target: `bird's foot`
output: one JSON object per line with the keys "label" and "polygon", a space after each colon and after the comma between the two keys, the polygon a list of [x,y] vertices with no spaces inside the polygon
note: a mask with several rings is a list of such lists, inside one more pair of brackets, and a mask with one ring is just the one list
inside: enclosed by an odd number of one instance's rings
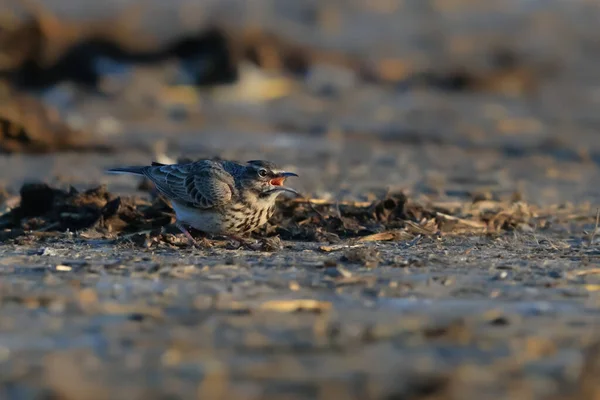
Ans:
{"label": "bird's foot", "polygon": [[208,248],[212,248],[213,246],[213,242],[211,242],[207,237],[203,237],[199,239],[195,239],[195,246],[198,248],[206,249]]}
{"label": "bird's foot", "polygon": [[260,246],[256,243],[252,243],[249,241],[245,239],[235,235],[227,235],[229,238],[238,243],[237,249],[244,247],[245,249],[255,251],[260,250]]}

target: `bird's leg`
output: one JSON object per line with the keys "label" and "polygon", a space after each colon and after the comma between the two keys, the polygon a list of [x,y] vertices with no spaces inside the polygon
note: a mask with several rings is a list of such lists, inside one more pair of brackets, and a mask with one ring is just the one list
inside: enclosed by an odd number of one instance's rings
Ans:
{"label": "bird's leg", "polygon": [[194,247],[199,248],[200,248],[199,244],[197,242],[185,227],[182,223],[178,222],[175,223],[175,224],[177,228],[181,230],[188,240]]}
{"label": "bird's leg", "polygon": [[[198,241],[194,239],[194,238],[181,222],[177,221],[175,224],[176,227],[182,231],[190,243],[195,247],[201,249],[202,247]],[[205,238],[203,238],[204,242]]]}

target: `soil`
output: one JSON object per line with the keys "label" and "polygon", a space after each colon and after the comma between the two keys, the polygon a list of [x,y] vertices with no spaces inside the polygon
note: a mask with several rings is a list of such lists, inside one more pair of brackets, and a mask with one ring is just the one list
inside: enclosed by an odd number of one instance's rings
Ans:
{"label": "soil", "polygon": [[[95,13],[99,22],[110,18],[92,6],[76,8],[82,15],[66,18],[62,0],[23,18],[0,35],[46,35],[45,50],[33,45],[12,54],[0,86],[0,268],[0,398],[85,399],[600,399],[600,122],[597,117],[600,54],[591,43],[598,11],[583,2],[510,2],[511,13],[462,1],[441,9],[440,2],[401,2],[408,8],[396,13],[384,11],[397,2],[380,2],[374,11],[361,2],[342,7],[333,2],[259,2],[268,12],[251,33],[232,14],[223,13],[218,29],[194,34],[213,45],[201,48],[200,57],[220,55],[225,73],[188,79],[200,67],[184,46],[155,43],[119,25],[110,34],[103,24],[78,24]],[[106,168],[215,157],[239,160],[268,159],[300,175],[286,182],[305,195],[304,199],[282,198],[273,219],[249,238],[259,245],[254,252],[215,235],[203,249],[192,248],[174,226],[172,208],[138,177],[106,175]],[[80,56],[67,68],[56,59],[81,50],[98,74],[88,81],[73,72]],[[48,57],[45,78],[32,83],[29,59]],[[109,40],[111,47],[69,42],[74,31]],[[190,37],[166,28],[155,35]],[[137,22],[159,18],[143,9]],[[221,15],[220,6],[206,7],[208,15]],[[382,51],[392,32],[401,38]],[[436,15],[438,31],[423,22]],[[47,17],[54,7],[59,19]]]}

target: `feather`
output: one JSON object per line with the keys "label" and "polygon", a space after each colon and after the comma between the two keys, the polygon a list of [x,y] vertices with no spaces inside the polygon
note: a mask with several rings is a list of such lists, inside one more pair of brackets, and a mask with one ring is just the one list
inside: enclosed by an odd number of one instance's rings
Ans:
{"label": "feather", "polygon": [[194,163],[175,165],[166,165],[145,167],[142,173],[156,185],[157,189],[170,199],[189,206],[205,209],[222,207],[231,202],[235,189],[234,177],[224,169],[220,163],[209,160],[203,160]]}

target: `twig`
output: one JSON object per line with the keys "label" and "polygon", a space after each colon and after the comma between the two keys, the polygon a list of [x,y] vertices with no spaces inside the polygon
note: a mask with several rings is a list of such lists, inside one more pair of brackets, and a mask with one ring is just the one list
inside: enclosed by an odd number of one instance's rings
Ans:
{"label": "twig", "polygon": [[303,198],[297,198],[291,201],[299,203],[307,203],[317,205],[331,206],[336,205],[352,206],[357,207],[368,207],[372,205],[372,202],[367,202],[363,201],[359,202],[343,201],[333,201],[325,199],[315,199],[317,198],[310,199],[302,197]]}
{"label": "twig", "polygon": [[[37,232],[47,232],[51,230],[60,226],[60,222],[55,222],[48,225],[37,230]],[[34,233],[33,231],[32,233]]]}
{"label": "twig", "polygon": [[321,221],[323,222],[325,221],[325,217],[315,208],[313,202],[319,199],[310,199],[306,197],[302,196],[299,196],[291,201],[298,203],[306,203],[315,214],[317,214]]}
{"label": "twig", "polygon": [[590,238],[589,246],[592,246],[595,239],[596,233],[597,233],[600,222],[600,207],[597,211],[596,217],[595,226]]}
{"label": "twig", "polygon": [[420,234],[419,234],[412,240],[406,244],[405,243],[404,249],[407,249],[412,247],[418,244],[423,238],[424,237]]}
{"label": "twig", "polygon": [[315,208],[313,203],[309,200],[311,199],[306,199],[306,202],[314,213],[316,213],[322,222],[326,221],[325,220],[325,217]]}

